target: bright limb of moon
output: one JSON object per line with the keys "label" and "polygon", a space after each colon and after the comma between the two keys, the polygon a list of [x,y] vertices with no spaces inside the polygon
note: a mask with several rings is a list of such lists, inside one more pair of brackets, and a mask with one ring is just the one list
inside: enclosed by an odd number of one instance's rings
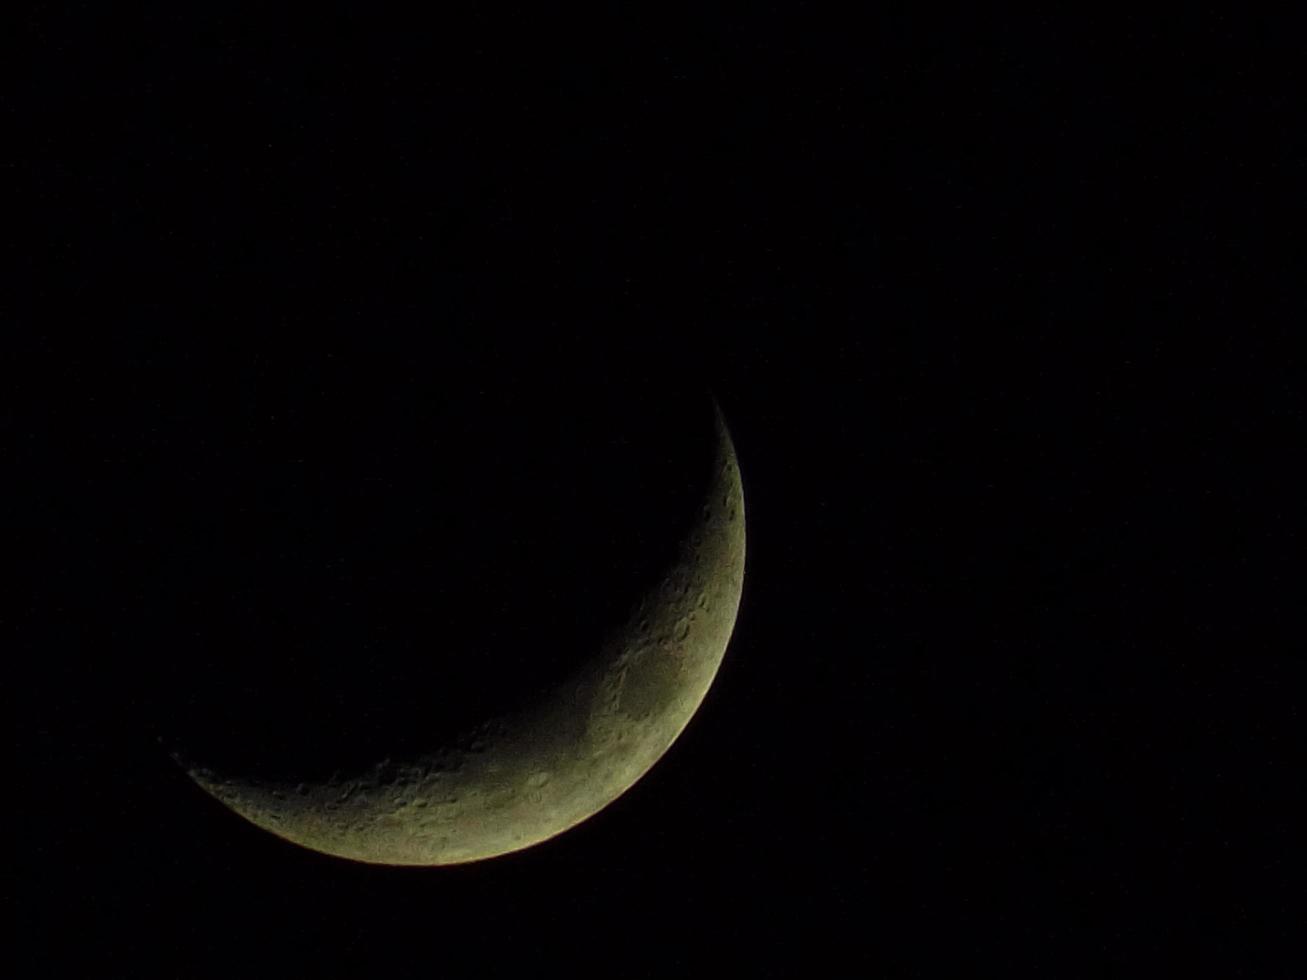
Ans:
{"label": "bright limb of moon", "polygon": [[449,745],[401,762],[386,761],[359,775],[311,783],[279,783],[241,778],[220,779],[203,769],[188,770],[197,783],[227,806],[256,825],[298,845],[347,859],[393,865],[441,865],[475,861],[531,847],[580,823],[607,806],[649,771],[685,728],[703,700],[719,668],[732,633],[741,596],[745,556],[744,501],[734,446],[719,409],[715,411],[716,447],[706,500],[670,567],[590,661],[526,710],[490,721]]}

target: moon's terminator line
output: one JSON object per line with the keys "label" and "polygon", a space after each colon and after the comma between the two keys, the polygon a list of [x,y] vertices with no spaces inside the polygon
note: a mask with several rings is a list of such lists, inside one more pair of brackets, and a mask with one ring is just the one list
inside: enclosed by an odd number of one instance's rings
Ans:
{"label": "moon's terminator line", "polygon": [[302,846],[352,860],[395,865],[442,865],[480,860],[532,846],[583,822],[625,792],[655,764],[686,726],[704,698],[725,653],[739,606],[745,559],[744,505],[739,469],[728,430],[717,409],[715,458],[706,499],[673,564],[593,658],[529,709],[484,724],[450,744],[403,762],[386,761],[355,777],[299,784],[243,779],[220,779],[200,767],[187,770],[200,786],[254,824]]}

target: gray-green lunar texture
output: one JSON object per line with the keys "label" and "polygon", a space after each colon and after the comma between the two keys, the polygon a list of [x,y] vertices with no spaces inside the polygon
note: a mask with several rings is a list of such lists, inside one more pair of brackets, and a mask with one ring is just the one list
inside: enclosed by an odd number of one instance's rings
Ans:
{"label": "gray-green lunar texture", "polygon": [[744,503],[739,469],[730,435],[718,410],[716,450],[706,498],[668,570],[636,603],[622,628],[615,631],[586,664],[523,711],[490,720],[449,743],[407,760],[384,761],[364,773],[317,782],[285,783],[217,776],[193,767],[189,774],[209,793],[254,824],[304,847],[351,860],[394,865],[441,865],[475,861],[531,847],[581,823],[624,793],[656,763],[689,723],[717,673],[733,629],[741,595],[745,555]]}

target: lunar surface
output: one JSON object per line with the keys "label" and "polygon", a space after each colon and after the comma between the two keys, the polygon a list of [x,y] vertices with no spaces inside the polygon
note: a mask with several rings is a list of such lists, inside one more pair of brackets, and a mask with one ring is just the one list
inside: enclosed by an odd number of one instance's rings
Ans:
{"label": "lunar surface", "polygon": [[656,763],[689,723],[717,673],[734,626],[742,588],[745,553],[744,505],[739,468],[729,433],[718,410],[716,451],[706,497],[674,560],[659,581],[636,601],[623,627],[613,632],[590,661],[523,711],[490,720],[423,755],[398,761],[384,760],[365,772],[314,782],[275,782],[218,776],[202,768],[187,767],[196,782],[225,805],[258,826],[304,847],[351,860],[394,865],[441,865],[475,861],[530,847],[581,823],[625,792]]}

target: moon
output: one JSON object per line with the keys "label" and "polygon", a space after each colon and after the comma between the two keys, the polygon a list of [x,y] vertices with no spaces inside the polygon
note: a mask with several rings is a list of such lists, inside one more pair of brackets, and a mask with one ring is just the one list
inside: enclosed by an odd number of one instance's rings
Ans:
{"label": "moon", "polygon": [[720,409],[714,405],[715,451],[706,496],[675,557],[656,584],[635,600],[628,617],[570,677],[521,710],[486,721],[449,742],[402,761],[384,760],[364,771],[313,782],[285,782],[222,776],[181,761],[192,778],[212,796],[255,825],[296,844],[337,857],[375,864],[431,866],[473,862],[528,848],[576,826],[618,798],[655,765],[689,723],[714,680],[732,634],[741,597],[745,556],[745,523],[742,484],[734,447]]}

